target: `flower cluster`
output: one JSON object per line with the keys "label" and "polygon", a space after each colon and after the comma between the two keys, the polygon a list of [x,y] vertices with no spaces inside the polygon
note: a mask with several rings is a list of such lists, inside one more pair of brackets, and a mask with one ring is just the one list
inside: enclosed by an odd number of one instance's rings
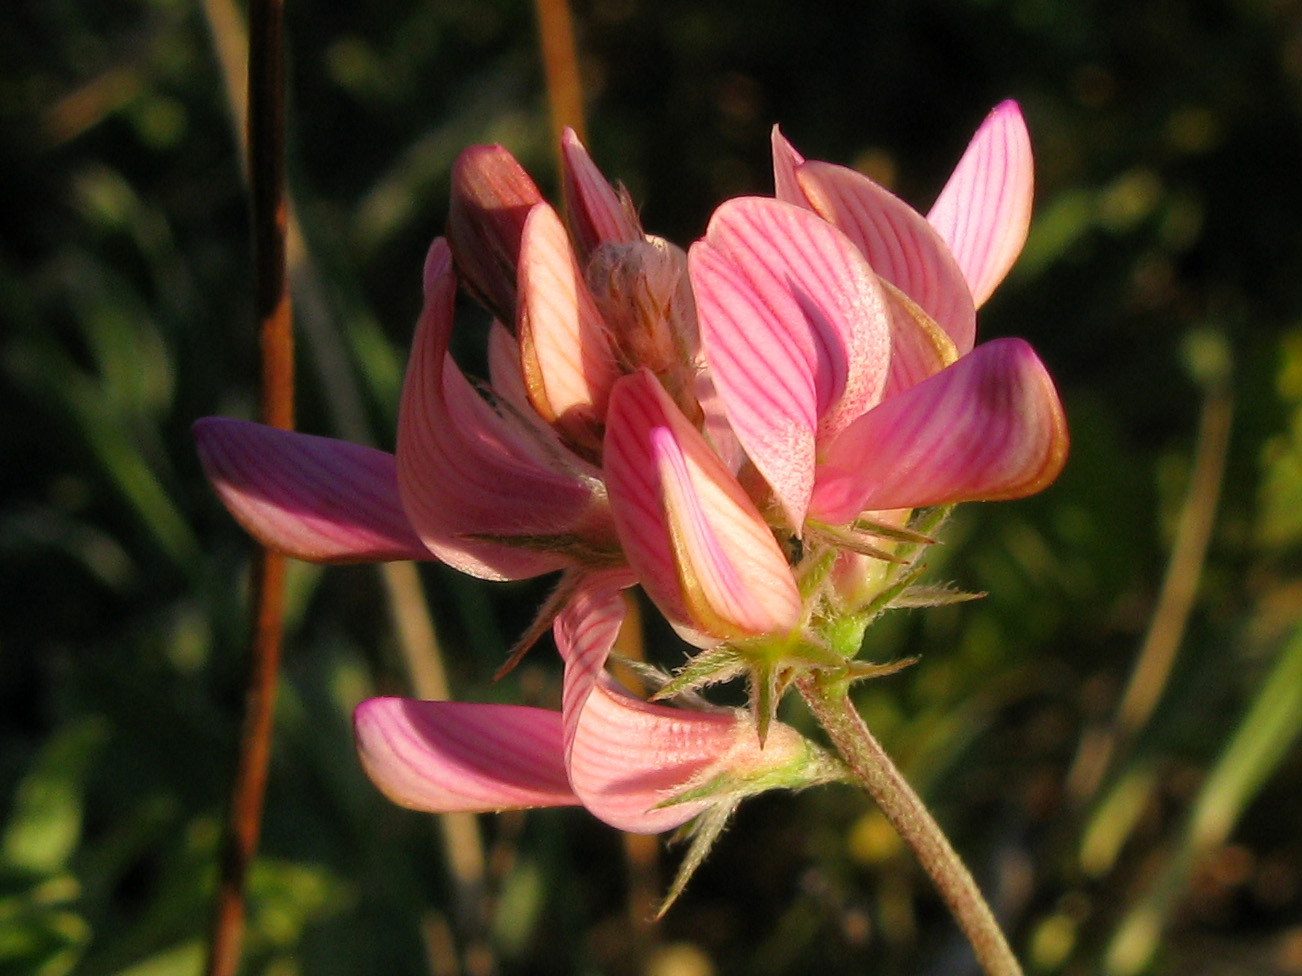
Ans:
{"label": "flower cluster", "polygon": [[[1054,480],[1067,454],[1065,420],[1052,382],[1031,347],[1013,338],[975,345],[975,311],[1005,275],[1025,241],[1033,189],[1029,140],[1017,105],[1004,102],[986,119],[926,218],[855,170],[805,159],[774,129],[775,197],[726,201],[687,252],[644,232],[627,195],[606,182],[572,132],[563,141],[566,218],[549,205],[515,160],[501,147],[469,148],[457,161],[447,239],[433,242],[424,269],[424,301],[403,389],[396,454],[219,417],[202,420],[195,429],[204,467],[230,511],[260,541],[300,558],[326,562],[434,558],[483,579],[519,579],[561,570],[564,574],[548,615],[565,667],[562,712],[513,706],[378,699],[362,704],[355,717],[359,749],[371,778],[396,802],[428,811],[481,810],[579,803],[622,830],[662,831],[776,785],[800,785],[837,775],[837,764],[771,716],[783,688],[805,670],[850,669],[866,622],[911,582],[907,554],[929,541],[910,513],[955,502],[1021,497]],[[637,583],[698,653],[658,696],[685,699],[688,708],[639,700],[603,670],[624,615],[623,590]],[[487,383],[468,381],[449,354],[454,300],[460,284],[493,312]],[[711,709],[689,693],[695,687],[739,674],[752,682],[751,711]]]}

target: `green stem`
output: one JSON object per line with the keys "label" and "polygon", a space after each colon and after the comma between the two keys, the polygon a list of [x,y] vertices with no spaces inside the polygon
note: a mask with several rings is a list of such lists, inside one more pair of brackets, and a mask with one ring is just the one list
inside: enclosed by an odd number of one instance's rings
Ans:
{"label": "green stem", "polygon": [[913,851],[939,891],[974,950],[978,962],[987,976],[1022,976],[1022,970],[972,876],[928,810],[872,734],[848,696],[849,683],[844,680],[824,681],[808,674],[797,681],[800,693],[852,772],[853,778],[864,788]]}

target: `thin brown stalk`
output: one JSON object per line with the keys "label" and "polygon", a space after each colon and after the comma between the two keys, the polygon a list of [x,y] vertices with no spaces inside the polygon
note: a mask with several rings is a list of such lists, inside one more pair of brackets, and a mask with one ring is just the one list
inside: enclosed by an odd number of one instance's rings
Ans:
{"label": "thin brown stalk", "polygon": [[561,131],[568,125],[586,142],[582,100],[582,92],[571,16],[567,0],[535,0],[542,56],[547,89],[554,146],[559,146]]}
{"label": "thin brown stalk", "polygon": [[1101,784],[1118,751],[1145,726],[1166,689],[1191,612],[1205,562],[1223,482],[1233,417],[1233,400],[1227,382],[1213,382],[1204,401],[1189,489],[1181,511],[1166,574],[1148,630],[1114,717],[1109,724],[1087,729],[1067,781],[1069,794],[1078,805],[1087,802]]}
{"label": "thin brown stalk", "polygon": [[[291,314],[285,262],[287,215],[284,187],[283,6],[280,0],[250,0],[248,111],[248,154],[254,240],[254,280],[261,349],[261,415],[264,423],[288,429],[293,427],[293,360]],[[219,871],[218,892],[207,970],[208,976],[234,976],[239,966],[244,925],[246,880],[259,838],[270,750],[283,630],[285,556],[264,549],[255,577],[254,621],[243,733]]]}
{"label": "thin brown stalk", "polygon": [[[359,390],[330,322],[325,291],[310,256],[287,188],[287,263],[291,286],[298,300],[299,314],[309,356],[323,388],[332,391],[326,403],[335,430],[346,439],[360,443],[372,443]],[[415,696],[429,700],[450,698],[442,653],[415,566],[408,563],[386,563],[376,566],[383,583],[389,615]],[[489,950],[483,934],[487,923],[485,856],[477,822],[473,814],[447,814],[436,817],[456,893],[457,923],[467,945],[466,952],[482,959]],[[204,9],[223,74],[239,137],[247,148],[246,53],[248,49],[241,15],[233,0],[204,0]],[[454,960],[453,971],[460,971],[460,963]]]}

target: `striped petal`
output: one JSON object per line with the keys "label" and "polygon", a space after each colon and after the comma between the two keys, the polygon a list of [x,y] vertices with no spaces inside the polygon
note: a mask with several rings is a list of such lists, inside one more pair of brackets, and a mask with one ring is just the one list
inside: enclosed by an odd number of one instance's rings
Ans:
{"label": "striped petal", "polygon": [[847,523],[866,509],[906,508],[971,500],[996,500],[1022,497],[1041,490],[1055,479],[1065,462],[1068,438],[1062,407],[1048,372],[1029,345],[1017,338],[988,342],[935,376],[886,401],[860,419],[828,446],[811,506],[811,515],[833,524]]}
{"label": "striped petal", "polygon": [[799,620],[802,605],[789,566],[768,525],[723,462],[677,408],[650,372],[644,370],[621,379],[612,394],[604,450],[604,468],[614,521],[626,558],[648,593],[670,619],[718,641],[788,632]]}
{"label": "striped petal", "polygon": [[203,468],[224,504],[245,530],[268,547],[307,561],[331,563],[433,558],[412,529],[401,504],[393,455],[363,446],[227,418],[208,417],[194,424],[194,434]]}
{"label": "striped petal", "polygon": [[863,174],[846,167],[811,160],[800,167],[796,179],[813,209],[852,239],[876,274],[902,290],[949,334],[961,354],[972,349],[975,337],[975,307],[962,271],[942,237],[913,208]]}
{"label": "striped petal", "polygon": [[355,738],[362,765],[372,782],[392,801],[406,808],[431,812],[488,812],[497,810],[572,805],[580,802],[570,788],[565,768],[562,719],[560,712],[522,706],[419,701],[397,698],[376,698],[363,702],[354,713]]}
{"label": "striped petal", "polygon": [[622,595],[605,583],[583,590],[559,616],[554,629],[557,645],[566,663],[564,703],[568,769],[571,787],[589,812],[618,829],[641,833],[652,833],[673,829],[700,813],[710,800],[659,806],[682,792],[727,773],[743,781],[747,775],[788,764],[805,751],[801,738],[785,726],[773,730],[765,747],[761,748],[753,725],[744,713],[729,711],[690,711],[642,701],[630,695],[601,670],[625,615]]}
{"label": "striped petal", "polygon": [[954,255],[968,283],[976,306],[983,304],[1008,272],[1025,242],[1031,218],[1033,190],[1033,163],[1030,139],[1018,104],[1007,100],[995,108],[981,125],[927,217]]}
{"label": "striped petal", "polygon": [[440,559],[462,571],[485,578],[522,578],[562,568],[568,560],[557,553],[532,551],[486,540],[483,536],[544,536],[574,532],[594,517],[592,491],[580,477],[542,465],[535,451],[521,443],[521,425],[509,425],[493,412],[456,367],[447,352],[456,286],[446,244],[438,239],[430,249],[425,271],[425,304],[415,336],[401,400],[397,449],[397,474],[403,505],[419,537]]}
{"label": "striped petal", "polygon": [[574,131],[567,126],[563,132],[561,144],[564,194],[566,200],[568,223],[579,252],[585,259],[602,242],[634,243],[643,240],[643,233],[632,202],[622,187],[617,192],[599,171]]}
{"label": "striped petal", "polygon": [[801,527],[813,484],[816,441],[834,435],[880,399],[889,368],[890,313],[879,282],[850,240],[811,212],[774,199],[742,198],[724,203],[713,215],[705,237],[689,253],[689,271],[696,299],[704,354],[735,435],[770,486],[793,528]]}
{"label": "striped petal", "polygon": [[455,256],[458,271],[469,289],[503,322],[515,323],[516,271],[524,222],[531,208],[542,199],[537,187],[512,155],[498,144],[469,147],[458,156],[452,170],[452,192],[446,233]]}
{"label": "striped petal", "polygon": [[518,332],[523,373],[530,400],[541,416],[566,434],[576,444],[594,452],[599,447],[602,422],[611,385],[619,374],[610,342],[609,331],[590,294],[560,218],[550,206],[542,202],[533,209],[525,223],[520,251]]}

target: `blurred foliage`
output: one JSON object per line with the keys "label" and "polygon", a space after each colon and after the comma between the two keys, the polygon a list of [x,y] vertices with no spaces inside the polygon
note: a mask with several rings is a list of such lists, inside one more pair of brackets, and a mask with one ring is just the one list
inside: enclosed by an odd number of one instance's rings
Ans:
{"label": "blurred foliage", "polygon": [[[725,195],[770,190],[766,140],[774,121],[807,156],[856,164],[925,207],[986,110],[1005,96],[1020,99],[1032,130],[1039,169],[1036,223],[1021,264],[982,314],[983,335],[1022,334],[1039,349],[1060,382],[1075,438],[1070,466],[1053,490],[1025,502],[960,509],[931,573],[990,596],[981,602],[885,619],[869,637],[874,658],[921,654],[921,664],[864,690],[863,711],[967,854],[1032,973],[1302,974],[1302,674],[1302,5],[1295,0],[884,0],[865,2],[580,0],[575,6],[594,157],[640,201],[648,229],[686,243]],[[223,3],[48,1],[0,8],[0,210],[0,457],[0,974],[156,976],[197,973],[209,913],[216,843],[239,723],[250,546],[205,488],[189,442],[188,425],[204,413],[251,414],[255,371],[247,222],[234,118],[216,49],[232,38]],[[668,919],[650,928],[638,888],[670,875],[675,854],[630,847],[579,810],[486,818],[488,918],[467,912],[428,819],[391,808],[367,785],[352,756],[348,712],[366,694],[404,689],[403,669],[373,569],[303,569],[297,574],[263,849],[252,883],[247,973],[577,973],[966,973],[966,950],[911,858],[861,796],[833,788],[751,802]],[[297,279],[303,429],[391,442],[423,251],[445,219],[450,161],[469,142],[503,141],[549,189],[556,185],[530,4],[522,0],[341,4],[290,2],[292,185],[310,259]],[[486,681],[546,590],[533,584],[485,587],[434,565],[422,571],[458,695],[555,702],[559,671],[543,652],[499,686]],[[1131,729],[1113,721],[1138,656],[1174,626],[1174,663],[1149,689],[1157,706]],[[1200,457],[1223,484],[1206,552],[1184,544],[1207,490]],[[1199,416],[1233,404],[1229,452],[1218,458]],[[1188,614],[1163,595],[1169,571],[1198,582]]]}

